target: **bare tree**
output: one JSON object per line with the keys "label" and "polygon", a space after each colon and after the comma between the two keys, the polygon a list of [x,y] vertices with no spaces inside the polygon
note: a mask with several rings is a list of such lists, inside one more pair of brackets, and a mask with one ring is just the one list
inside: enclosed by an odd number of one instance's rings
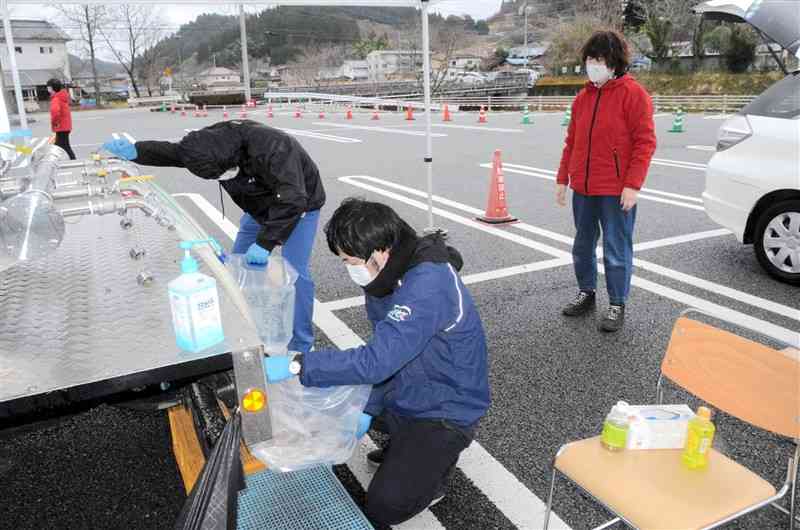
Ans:
{"label": "bare tree", "polygon": [[96,55],[98,49],[99,29],[106,19],[106,9],[104,5],[61,5],[56,7],[61,17],[71,26],[77,28],[78,41],[82,43],[81,53],[84,57],[88,53],[90,59],[94,92],[99,104],[101,94],[99,81],[97,72]]}
{"label": "bare tree", "polygon": [[695,22],[691,8],[699,2],[699,0],[644,0],[637,3],[638,16],[645,20],[643,28],[649,42],[647,48],[640,50],[657,65],[663,65],[669,62],[675,51],[676,41],[682,39],[693,41]]}
{"label": "bare tree", "polygon": [[577,0],[575,9],[577,14],[584,14],[595,18],[600,21],[601,25],[608,28],[621,30],[623,25],[625,2],[621,0]]}
{"label": "bare tree", "polygon": [[[138,72],[137,67],[142,53],[154,42],[152,34],[160,32],[159,25],[161,21],[161,16],[159,11],[148,5],[121,5],[109,10],[109,19],[114,30],[107,28],[100,28],[100,32],[107,45],[128,76],[136,97],[140,97],[140,92],[136,77]],[[122,35],[123,39],[117,39],[118,35]]]}

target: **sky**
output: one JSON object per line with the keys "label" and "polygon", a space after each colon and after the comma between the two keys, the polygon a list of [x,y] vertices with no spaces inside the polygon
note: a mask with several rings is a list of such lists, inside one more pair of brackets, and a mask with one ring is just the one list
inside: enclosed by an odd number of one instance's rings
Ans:
{"label": "sky", "polygon": [[[468,14],[477,20],[490,17],[498,11],[502,0],[446,0],[434,8],[444,15],[459,15]],[[208,5],[170,5],[169,0],[165,0],[163,10],[171,25],[179,26],[193,20],[200,14],[207,12],[213,12],[227,14],[233,14],[238,13],[238,8],[233,4],[228,4],[223,7],[215,7]],[[49,7],[45,4],[35,5],[25,6],[12,6],[12,18],[43,18],[55,20],[56,18],[54,9]],[[248,11],[264,9],[262,7],[248,7]]]}

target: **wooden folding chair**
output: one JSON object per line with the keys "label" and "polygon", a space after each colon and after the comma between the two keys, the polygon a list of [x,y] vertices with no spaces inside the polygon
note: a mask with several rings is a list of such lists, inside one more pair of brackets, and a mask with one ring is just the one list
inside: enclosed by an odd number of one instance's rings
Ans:
{"label": "wooden folding chair", "polygon": [[[560,473],[617,516],[594,530],[600,530],[621,522],[638,529],[656,530],[711,529],[771,504],[789,516],[789,529],[794,530],[797,521],[795,503],[800,443],[800,357],[787,350],[782,352],[687,317],[688,310],[677,319],[662,365],[657,390],[658,404],[663,402],[662,382],[665,378],[714,407],[756,427],[792,439],[795,444],[794,456],[789,459],[786,479],[779,490],[756,474],[712,448],[706,470],[688,470],[681,464],[681,450],[632,450],[610,452],[602,448],[598,437],[568,443],[561,447],[555,456],[544,525],[548,529],[556,477]],[[789,509],[777,503],[790,492]]]}

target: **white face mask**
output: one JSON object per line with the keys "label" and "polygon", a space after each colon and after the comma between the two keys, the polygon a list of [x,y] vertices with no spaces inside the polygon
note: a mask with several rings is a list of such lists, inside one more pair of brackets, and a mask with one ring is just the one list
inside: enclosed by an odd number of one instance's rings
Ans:
{"label": "white face mask", "polygon": [[612,78],[612,73],[606,65],[587,62],[586,67],[587,75],[591,82],[597,85],[602,85]]}
{"label": "white face mask", "polygon": [[345,263],[349,275],[353,282],[362,287],[367,285],[372,282],[373,278],[369,270],[365,264],[359,265],[352,265]]}

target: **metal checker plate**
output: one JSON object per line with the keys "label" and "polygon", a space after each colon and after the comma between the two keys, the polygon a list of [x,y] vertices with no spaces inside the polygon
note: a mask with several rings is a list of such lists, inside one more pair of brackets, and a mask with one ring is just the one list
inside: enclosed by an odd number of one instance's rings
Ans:
{"label": "metal checker plate", "polygon": [[[166,283],[178,276],[182,252],[177,246],[179,237],[138,212],[133,216],[135,228],[123,231],[116,215],[82,218],[75,224],[69,224],[62,245],[47,259],[21,263],[0,273],[0,402],[106,380],[253,347],[260,343],[254,328],[246,322],[218,282],[225,342],[198,353],[183,352],[176,347]],[[155,280],[149,287],[139,286],[137,274],[145,268],[153,273]],[[146,258],[136,261],[129,256],[130,249],[137,245],[146,249]],[[200,261],[201,271],[208,273],[206,265]]]}

